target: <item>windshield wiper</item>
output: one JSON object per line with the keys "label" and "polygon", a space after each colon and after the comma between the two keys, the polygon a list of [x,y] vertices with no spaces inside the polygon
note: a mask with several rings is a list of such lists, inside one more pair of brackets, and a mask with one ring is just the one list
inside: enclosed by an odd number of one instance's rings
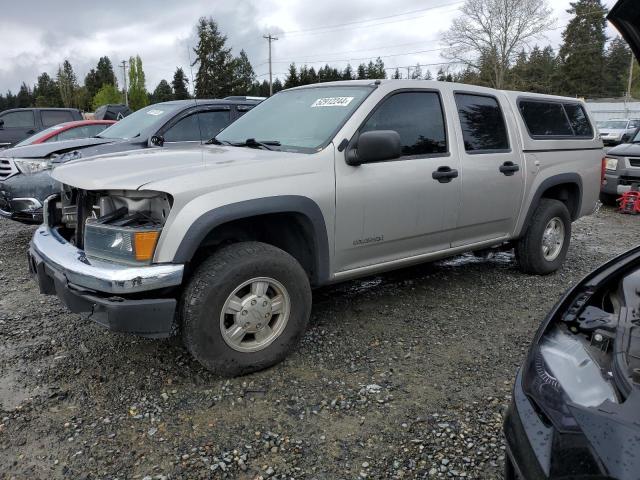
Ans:
{"label": "windshield wiper", "polygon": [[238,146],[246,146],[250,148],[263,148],[269,150],[274,150],[271,146],[279,146],[282,144],[276,140],[270,140],[258,141],[253,138],[249,138],[243,143]]}
{"label": "windshield wiper", "polygon": [[231,143],[227,141],[223,141],[219,140],[215,137],[213,137],[205,142],[205,144],[225,145],[232,145]]}

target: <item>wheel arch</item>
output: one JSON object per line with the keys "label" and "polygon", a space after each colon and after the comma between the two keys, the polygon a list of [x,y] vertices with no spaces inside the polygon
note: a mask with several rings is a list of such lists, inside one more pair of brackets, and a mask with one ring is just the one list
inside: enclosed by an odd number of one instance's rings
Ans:
{"label": "wheel arch", "polygon": [[[239,232],[242,228],[253,231],[247,233],[247,239],[256,240],[255,235],[267,219],[277,221],[280,226],[285,226],[281,237],[267,242],[288,252],[298,259],[309,272],[311,283],[315,285],[328,283],[330,258],[327,230],[323,214],[317,203],[309,198],[302,196],[288,195],[253,199],[222,206],[204,213],[189,227],[176,251],[173,262],[178,263],[190,263],[200,249],[215,233],[225,229],[227,234],[231,231]],[[286,222],[287,218],[293,222]],[[257,239],[265,241],[263,237]]]}
{"label": "wheel arch", "polygon": [[579,218],[582,206],[583,186],[581,177],[576,173],[563,173],[545,179],[537,188],[532,198],[528,208],[527,213],[519,231],[518,236],[520,236],[526,232],[532,217],[542,198],[549,198],[558,200],[564,203],[568,208],[571,220],[574,221]]}

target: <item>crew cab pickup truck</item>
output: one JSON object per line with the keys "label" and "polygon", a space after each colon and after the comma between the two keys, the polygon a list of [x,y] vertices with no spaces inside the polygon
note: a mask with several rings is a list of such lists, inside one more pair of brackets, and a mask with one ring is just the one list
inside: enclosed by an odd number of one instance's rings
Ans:
{"label": "crew cab pickup truck", "polygon": [[269,98],[219,133],[209,144],[189,149],[164,149],[118,153],[70,162],[53,170],[53,177],[63,185],[61,192],[46,199],[43,225],[36,230],[29,251],[30,266],[44,294],[57,294],[73,312],[89,312],[93,320],[113,330],[154,337],[181,334],[190,353],[207,368],[222,375],[238,375],[268,367],[283,359],[303,334],[311,311],[311,288],[475,250],[515,247],[516,258],[523,272],[547,275],[561,267],[569,246],[572,222],[596,209],[603,170],[603,147],[583,102],[574,99],[504,91],[451,83],[405,80],[363,81],[316,84],[284,91]]}

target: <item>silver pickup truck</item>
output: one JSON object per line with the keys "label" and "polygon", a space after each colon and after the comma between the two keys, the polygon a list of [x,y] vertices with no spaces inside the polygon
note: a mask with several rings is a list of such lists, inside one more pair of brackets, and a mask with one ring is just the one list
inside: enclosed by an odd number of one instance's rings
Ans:
{"label": "silver pickup truck", "polygon": [[61,192],[45,201],[44,223],[33,236],[28,259],[43,294],[57,294],[73,312],[89,312],[92,319],[113,330],[154,337],[182,334],[186,347],[206,368],[224,375],[238,375],[262,369],[283,359],[303,334],[311,311],[311,288],[471,251],[493,248],[515,248],[517,262],[524,272],[547,275],[561,267],[569,246],[572,221],[594,212],[602,180],[604,149],[584,105],[575,99],[505,91],[451,83],[385,80],[325,83],[286,90],[268,99],[221,132],[205,146],[120,153],[75,161],[55,169],[52,176],[64,185]]}

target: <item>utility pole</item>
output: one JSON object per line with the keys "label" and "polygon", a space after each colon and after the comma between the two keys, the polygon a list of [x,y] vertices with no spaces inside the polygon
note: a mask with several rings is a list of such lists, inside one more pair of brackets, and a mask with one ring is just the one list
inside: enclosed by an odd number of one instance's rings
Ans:
{"label": "utility pole", "polygon": [[406,67],[407,71],[407,79],[411,79],[410,71],[412,67],[410,66],[408,66]]}
{"label": "utility pole", "polygon": [[273,41],[277,41],[278,39],[279,38],[272,36],[269,32],[269,34],[262,37],[269,41],[268,42],[269,58],[268,57],[269,67],[269,95],[271,96],[273,95],[272,78],[272,47],[271,45]]}
{"label": "utility pole", "polygon": [[123,79],[124,89],[125,105],[129,106],[128,105],[128,100],[127,79],[127,74],[126,70],[128,62],[126,60],[122,60],[122,61],[120,65],[123,70]]}

